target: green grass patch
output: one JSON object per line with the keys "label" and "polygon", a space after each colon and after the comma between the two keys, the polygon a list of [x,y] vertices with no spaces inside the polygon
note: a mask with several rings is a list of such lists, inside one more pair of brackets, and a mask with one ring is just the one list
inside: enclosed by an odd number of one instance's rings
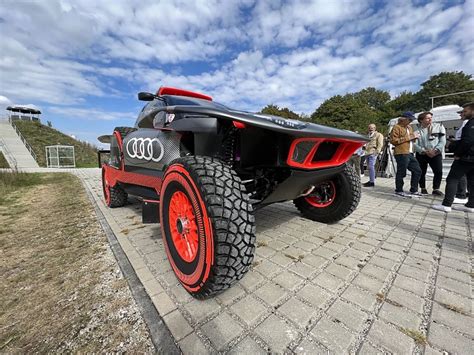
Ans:
{"label": "green grass patch", "polygon": [[10,168],[10,166],[3,153],[3,152],[0,151],[0,169],[5,168]]}
{"label": "green grass patch", "polygon": [[53,145],[65,145],[74,146],[75,154],[76,167],[81,168],[98,166],[97,159],[97,148],[89,143],[79,141],[55,129],[34,121],[15,121],[15,124],[27,141],[31,146],[37,157],[38,164],[44,168],[46,165],[45,147]]}

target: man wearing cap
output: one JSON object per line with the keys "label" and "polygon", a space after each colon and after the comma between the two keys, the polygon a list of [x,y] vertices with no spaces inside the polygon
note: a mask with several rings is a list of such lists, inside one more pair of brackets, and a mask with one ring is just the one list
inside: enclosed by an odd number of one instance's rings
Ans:
{"label": "man wearing cap", "polygon": [[[413,129],[410,124],[415,118],[414,113],[409,111],[403,113],[399,119],[398,122],[393,128],[390,134],[390,143],[395,146],[394,150],[394,154],[397,164],[397,170],[395,180],[395,195],[403,197],[420,197],[421,195],[418,191],[418,185],[421,175],[421,169],[418,162],[414,157],[415,147],[414,148],[415,142],[419,137],[419,133],[413,131]],[[405,178],[407,169],[411,172],[410,190],[408,194],[403,191],[404,180],[403,179]]]}
{"label": "man wearing cap", "polygon": [[453,145],[452,150],[454,154],[454,161],[446,180],[445,196],[441,205],[433,205],[432,208],[444,212],[450,212],[456,193],[458,182],[465,173],[470,192],[468,200],[465,205],[454,205],[453,209],[467,212],[474,213],[474,188],[474,102],[463,106],[462,115],[467,121],[462,129],[461,140],[450,143]]}

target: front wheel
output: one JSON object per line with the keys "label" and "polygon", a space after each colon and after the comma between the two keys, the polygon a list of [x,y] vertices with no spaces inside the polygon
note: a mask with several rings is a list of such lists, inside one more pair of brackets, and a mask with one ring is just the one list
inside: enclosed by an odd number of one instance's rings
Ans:
{"label": "front wheel", "polygon": [[105,169],[103,169],[102,174],[102,184],[104,197],[106,205],[111,208],[121,207],[126,204],[128,195],[118,183],[114,186],[110,186]]}
{"label": "front wheel", "polygon": [[358,176],[353,167],[347,164],[343,171],[327,181],[317,184],[311,194],[295,199],[294,204],[303,216],[312,220],[324,223],[334,223],[339,221],[350,215],[356,208],[360,200],[361,194],[360,176]]}
{"label": "front wheel", "polygon": [[252,206],[239,177],[231,168],[218,159],[206,157],[186,157],[175,160],[167,169],[164,176],[160,196],[160,217],[163,239],[168,258],[176,276],[187,291],[197,298],[204,298],[225,290],[244,276],[252,264],[255,247],[255,230]]}

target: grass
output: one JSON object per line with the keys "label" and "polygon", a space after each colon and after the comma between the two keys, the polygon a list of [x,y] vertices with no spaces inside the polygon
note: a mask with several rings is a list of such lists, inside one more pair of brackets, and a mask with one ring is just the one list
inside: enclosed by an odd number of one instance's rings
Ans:
{"label": "grass", "polygon": [[133,353],[154,352],[147,331],[124,279],[108,246],[107,240],[97,221],[94,211],[78,178],[69,174],[48,174],[0,173],[0,249],[2,253],[0,260],[0,353],[95,353],[128,352]]}
{"label": "grass", "polygon": [[421,333],[420,331],[406,328],[401,328],[400,330],[405,334],[413,339],[414,339],[415,343],[422,345],[426,345],[428,344],[426,336]]}
{"label": "grass", "polygon": [[0,169],[3,168],[10,168],[10,166],[3,153],[3,152],[0,151]]}
{"label": "grass", "polygon": [[27,141],[32,147],[37,157],[39,166],[46,167],[45,147],[52,145],[70,145],[74,146],[75,152],[76,167],[80,168],[89,167],[97,167],[97,151],[95,147],[88,143],[79,141],[55,129],[34,121],[15,121],[15,124]]}

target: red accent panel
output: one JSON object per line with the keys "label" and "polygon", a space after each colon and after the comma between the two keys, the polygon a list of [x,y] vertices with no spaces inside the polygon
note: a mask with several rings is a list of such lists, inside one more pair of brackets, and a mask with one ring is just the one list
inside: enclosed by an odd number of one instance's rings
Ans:
{"label": "red accent panel", "polygon": [[125,171],[113,168],[105,164],[103,166],[105,177],[107,181],[109,186],[113,187],[118,182],[133,184],[147,187],[155,189],[158,195],[160,194],[162,182],[162,179],[157,177],[147,176],[140,174]]}
{"label": "red accent panel", "polygon": [[233,121],[233,126],[238,129],[245,129],[246,127],[245,123],[240,122],[236,121]]}
{"label": "red accent panel", "polygon": [[170,87],[159,87],[161,88],[157,91],[157,95],[161,96],[162,95],[167,95],[184,96],[197,98],[206,100],[211,101],[213,100],[212,97],[204,94],[199,93],[181,89]]}
{"label": "red accent panel", "polygon": [[[287,164],[292,167],[307,169],[315,169],[333,167],[338,166],[347,162],[358,148],[365,144],[364,142],[348,140],[347,139],[329,138],[298,138],[293,141],[290,147],[290,150],[287,159]],[[333,142],[340,143],[336,151],[330,160],[316,161],[312,161],[320,145],[325,142]],[[313,142],[314,145],[302,163],[293,160],[293,155],[298,144],[304,142]]]}

